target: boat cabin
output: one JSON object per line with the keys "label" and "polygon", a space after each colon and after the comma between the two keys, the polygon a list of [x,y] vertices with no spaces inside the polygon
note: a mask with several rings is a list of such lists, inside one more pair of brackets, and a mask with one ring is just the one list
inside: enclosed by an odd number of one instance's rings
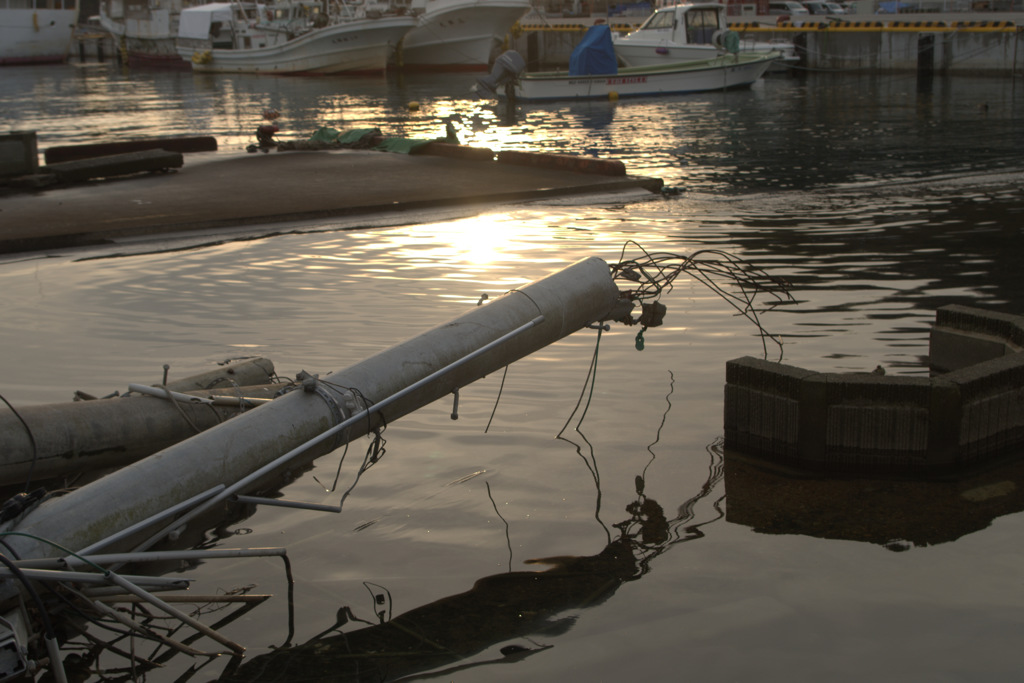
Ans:
{"label": "boat cabin", "polygon": [[650,16],[633,34],[646,42],[653,41],[686,45],[710,45],[715,32],[727,28],[725,20],[725,5],[717,3],[694,3],[673,6],[660,9]]}
{"label": "boat cabin", "polygon": [[209,43],[208,48],[219,49],[256,49],[265,47],[325,25],[329,22],[327,15],[322,13],[320,3],[307,1],[301,2],[279,2],[268,4],[243,2],[223,3],[213,3],[186,8],[180,13],[178,33],[178,44],[191,46],[195,43]]}

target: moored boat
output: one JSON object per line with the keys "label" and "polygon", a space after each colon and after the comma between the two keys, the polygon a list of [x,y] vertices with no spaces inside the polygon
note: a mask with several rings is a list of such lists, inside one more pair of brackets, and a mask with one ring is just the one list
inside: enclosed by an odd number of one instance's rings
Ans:
{"label": "moored boat", "polygon": [[523,74],[515,86],[515,97],[523,102],[535,101],[577,99],[613,99],[623,97],[635,97],[673,95],[748,87],[761,78],[778,56],[778,53],[751,54],[728,54],[709,59],[655,67],[629,67],[621,69],[615,74],[570,76],[563,72],[536,72]]}
{"label": "moored boat", "polygon": [[0,65],[64,62],[67,58],[78,16],[78,5],[76,0],[57,1],[37,0],[0,0]]}
{"label": "moored boat", "polygon": [[569,71],[525,72],[525,61],[517,52],[510,51],[500,55],[491,74],[477,80],[477,88],[499,98],[513,98],[523,102],[580,99],[617,99],[623,97],[644,97],[681,94],[748,87],[758,80],[781,55],[777,52],[753,52],[725,51],[711,58],[656,66],[619,68],[612,46],[609,26],[603,24],[592,26],[572,53]]}
{"label": "moored boat", "polygon": [[729,30],[726,22],[725,5],[715,2],[696,2],[665,7],[654,12],[640,27],[624,36],[613,36],[614,52],[626,67],[651,67],[714,58],[727,41],[735,41],[735,51],[764,53],[774,51],[781,53],[775,64],[780,68],[786,68],[798,62],[799,56],[793,43],[776,41],[760,42],[739,39],[739,35]]}
{"label": "moored boat", "polygon": [[179,16],[177,51],[182,58],[191,61],[192,69],[199,72],[292,74],[297,73],[367,73],[383,71],[398,42],[415,26],[416,20],[412,16],[387,14],[364,10],[360,12],[348,11],[343,14],[329,14],[321,3],[308,0],[299,0],[266,5],[248,2],[214,3],[183,9]]}
{"label": "moored boat", "polygon": [[413,0],[408,10],[419,18],[416,27],[406,35],[395,56],[394,63],[397,68],[412,70],[466,71],[487,69],[494,51],[516,22],[531,9],[530,0]]}
{"label": "moored boat", "polygon": [[183,0],[154,0],[150,2],[130,5],[122,0],[101,0],[99,7],[99,22],[103,29],[113,36],[124,61],[133,66],[148,66],[178,68],[190,68],[177,52],[175,45],[178,29],[179,14],[184,5]]}

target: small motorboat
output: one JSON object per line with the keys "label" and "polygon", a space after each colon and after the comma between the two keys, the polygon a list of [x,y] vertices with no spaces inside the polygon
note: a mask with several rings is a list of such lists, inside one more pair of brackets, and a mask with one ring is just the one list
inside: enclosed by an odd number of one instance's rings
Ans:
{"label": "small motorboat", "polygon": [[726,49],[709,58],[652,66],[619,68],[612,46],[609,26],[598,24],[590,28],[571,56],[569,71],[525,72],[525,61],[517,52],[509,51],[499,56],[491,73],[477,80],[476,90],[498,98],[513,98],[523,102],[581,99],[610,99],[672,95],[749,87],[760,78],[782,54],[778,52],[739,52]]}

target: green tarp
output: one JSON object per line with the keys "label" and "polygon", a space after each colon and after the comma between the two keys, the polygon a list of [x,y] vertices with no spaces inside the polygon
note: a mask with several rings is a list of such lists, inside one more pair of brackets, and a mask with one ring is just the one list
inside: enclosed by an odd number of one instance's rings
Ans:
{"label": "green tarp", "polygon": [[[378,150],[398,153],[411,154],[417,149],[432,142],[444,142],[452,144],[460,144],[452,124],[448,123],[446,127],[446,137],[431,139],[417,139],[394,137],[384,137],[378,128],[357,129],[342,131],[325,126],[318,129],[309,137],[309,142],[318,145],[337,147],[364,149],[374,148]],[[377,144],[373,143],[378,139],[382,140]]]}

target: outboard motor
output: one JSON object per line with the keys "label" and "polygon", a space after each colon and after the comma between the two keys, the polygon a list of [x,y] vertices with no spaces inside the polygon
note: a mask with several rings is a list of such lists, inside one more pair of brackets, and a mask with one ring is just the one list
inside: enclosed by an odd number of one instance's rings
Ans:
{"label": "outboard motor", "polygon": [[498,56],[495,60],[492,71],[489,75],[478,78],[474,89],[478,92],[482,91],[496,98],[499,87],[504,86],[508,87],[514,84],[517,79],[526,69],[525,59],[517,52],[513,50],[509,50]]}

